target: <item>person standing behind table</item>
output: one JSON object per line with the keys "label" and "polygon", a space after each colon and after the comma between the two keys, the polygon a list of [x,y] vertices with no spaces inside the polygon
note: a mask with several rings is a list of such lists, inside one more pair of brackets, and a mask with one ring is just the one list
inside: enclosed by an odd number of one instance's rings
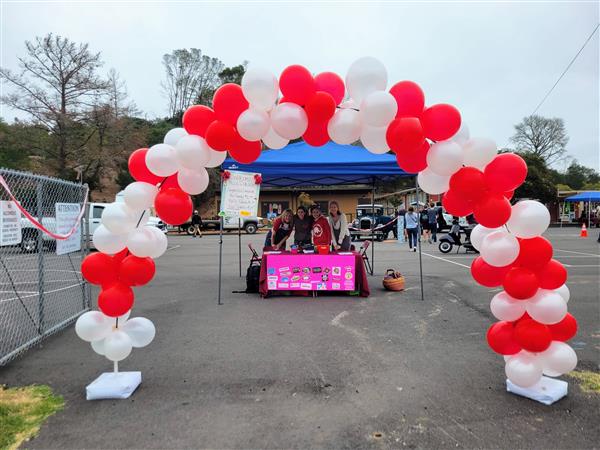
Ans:
{"label": "person standing behind table", "polygon": [[343,251],[345,252],[350,250],[350,234],[345,214],[341,212],[337,201],[329,201],[329,215],[328,220],[331,228],[332,236],[332,243],[334,251]]}
{"label": "person standing behind table", "polygon": [[265,247],[271,247],[276,250],[286,250],[286,242],[293,230],[293,213],[291,209],[286,209],[281,216],[274,219],[272,229],[267,234],[265,241]]}
{"label": "person standing behind table", "polygon": [[202,238],[202,233],[201,228],[202,224],[202,220],[197,210],[195,210],[192,217],[191,222],[193,227],[193,231],[192,236],[194,238],[198,237]]}
{"label": "person standing behind table", "polygon": [[303,205],[297,208],[296,216],[295,214],[293,218],[294,238],[294,244],[298,246],[303,247],[311,244],[311,229],[313,221],[307,210]]}
{"label": "person standing behind table", "polygon": [[438,210],[433,202],[430,202],[428,210],[427,208],[428,224],[430,233],[430,237],[428,243],[437,242],[437,215]]}
{"label": "person standing behind table", "polygon": [[411,205],[405,215],[405,223],[406,229],[408,236],[409,248],[414,252],[416,252],[417,242],[419,230],[420,215],[415,212],[413,207]]}
{"label": "person standing behind table", "polygon": [[328,219],[322,215],[320,208],[317,204],[311,207],[311,214],[313,218],[312,229],[312,241],[314,245],[325,245],[329,246],[331,244],[332,234]]}

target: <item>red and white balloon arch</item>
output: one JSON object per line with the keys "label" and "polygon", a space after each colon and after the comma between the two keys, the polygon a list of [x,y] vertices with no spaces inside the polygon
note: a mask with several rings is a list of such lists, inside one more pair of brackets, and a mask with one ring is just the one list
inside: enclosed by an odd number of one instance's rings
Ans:
{"label": "red and white balloon arch", "polygon": [[208,185],[207,167],[218,167],[228,154],[244,165],[256,160],[264,148],[280,149],[293,139],[303,138],[309,145],[320,146],[331,140],[340,144],[350,144],[360,139],[367,150],[373,153],[394,152],[399,166],[407,172],[418,173],[419,186],[428,194],[444,194],[442,203],[450,214],[461,216],[473,213],[478,223],[471,235],[472,243],[482,252],[470,268],[476,282],[487,287],[504,287],[490,302],[492,313],[499,320],[488,329],[487,339],[491,349],[505,357],[506,376],[517,386],[528,387],[538,382],[543,374],[557,376],[573,370],[577,362],[576,354],[566,342],[576,334],[576,320],[566,311],[570,293],[566,286],[567,272],[561,263],[553,259],[553,246],[541,235],[549,225],[550,215],[544,205],[531,200],[509,203],[514,191],[526,180],[527,166],[521,157],[512,153],[498,154],[496,144],[491,139],[471,137],[456,108],[448,104],[425,105],[425,94],[413,81],[401,81],[388,88],[387,71],[382,63],[370,56],[353,62],[344,80],[333,72],[325,72],[315,75],[301,65],[288,66],[278,77],[267,70],[250,67],[243,77],[241,85],[226,83],[216,90],[211,108],[203,105],[191,106],[183,115],[183,127],[169,131],[161,144],[134,151],[129,160],[129,170],[135,181],[125,188],[124,203],[114,203],[103,210],[102,225],[94,232],[93,241],[99,252],[90,255],[82,262],[82,273],[89,282],[101,286],[97,310],[86,313],[77,320],[76,331],[81,338],[91,342],[93,349],[114,362],[126,358],[134,347],[146,346],[154,336],[155,328],[147,318],[127,319],[135,301],[132,288],[148,283],[155,274],[154,259],[164,254],[168,239],[159,230],[145,224],[152,206],[164,222],[175,225],[188,221],[193,207],[190,196],[203,192]]}

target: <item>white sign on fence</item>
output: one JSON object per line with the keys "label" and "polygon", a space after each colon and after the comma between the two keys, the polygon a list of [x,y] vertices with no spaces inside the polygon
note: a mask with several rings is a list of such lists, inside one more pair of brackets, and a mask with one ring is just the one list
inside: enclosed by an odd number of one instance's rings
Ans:
{"label": "white sign on fence", "polygon": [[225,214],[225,217],[235,217],[236,219],[241,215],[256,216],[258,211],[258,203],[260,188],[260,184],[256,183],[255,175],[260,174],[247,172],[229,171],[230,177],[223,182],[220,211]]}
{"label": "white sign on fence", "polygon": [[64,240],[56,239],[56,251],[57,255],[60,255],[80,250],[81,246],[81,228],[77,221],[80,211],[80,205],[76,203],[55,203],[56,233],[63,235],[69,233],[75,224],[77,223],[77,230],[68,238]]}
{"label": "white sign on fence", "polygon": [[0,246],[16,245],[22,242],[21,223],[21,213],[13,201],[0,201]]}

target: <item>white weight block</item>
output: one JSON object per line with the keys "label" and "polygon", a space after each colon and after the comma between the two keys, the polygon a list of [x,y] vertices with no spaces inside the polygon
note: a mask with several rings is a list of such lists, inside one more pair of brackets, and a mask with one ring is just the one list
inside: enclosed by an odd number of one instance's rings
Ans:
{"label": "white weight block", "polygon": [[131,396],[132,394],[141,383],[142,379],[140,371],[134,371],[130,372],[107,372],[102,374],[86,387],[86,400],[109,399],[125,399]]}
{"label": "white weight block", "polygon": [[539,402],[549,406],[567,395],[568,391],[568,383],[564,381],[544,376],[534,385],[527,388],[519,387],[507,379],[506,381],[507,387],[507,391]]}

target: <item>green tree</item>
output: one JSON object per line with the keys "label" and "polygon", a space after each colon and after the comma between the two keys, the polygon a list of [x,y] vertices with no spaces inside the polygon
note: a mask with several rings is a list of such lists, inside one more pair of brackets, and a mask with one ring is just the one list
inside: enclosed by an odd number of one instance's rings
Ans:
{"label": "green tree", "polygon": [[521,152],[520,154],[527,164],[528,168],[528,173],[525,182],[515,191],[514,198],[525,198],[536,199],[545,204],[549,203],[556,200],[557,196],[556,180],[551,172],[548,168],[546,162],[543,157],[532,152]]}
{"label": "green tree", "polygon": [[547,118],[537,115],[533,115],[524,118],[519,124],[515,125],[515,133],[511,138],[511,142],[515,144],[517,151],[521,153],[527,152],[538,156],[544,159],[548,166],[564,158],[566,151],[566,146],[569,140],[565,128],[563,119],[559,118]]}
{"label": "green tree", "polygon": [[562,177],[562,182],[570,186],[575,190],[579,190],[584,189],[584,186],[600,183],[600,174],[593,169],[579,164],[575,159],[566,170]]}

